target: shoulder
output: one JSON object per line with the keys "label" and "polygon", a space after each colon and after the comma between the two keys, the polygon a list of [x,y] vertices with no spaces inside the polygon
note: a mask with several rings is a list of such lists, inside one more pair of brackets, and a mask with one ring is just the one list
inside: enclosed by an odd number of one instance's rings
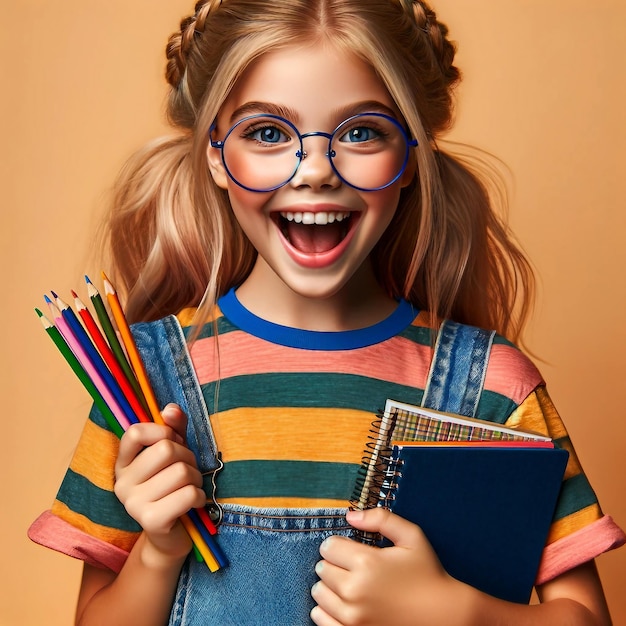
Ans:
{"label": "shoulder", "polygon": [[485,389],[505,396],[517,405],[521,404],[536,388],[545,384],[542,376],[539,370],[530,358],[522,352],[520,348],[500,335],[495,334],[491,348],[485,380]]}

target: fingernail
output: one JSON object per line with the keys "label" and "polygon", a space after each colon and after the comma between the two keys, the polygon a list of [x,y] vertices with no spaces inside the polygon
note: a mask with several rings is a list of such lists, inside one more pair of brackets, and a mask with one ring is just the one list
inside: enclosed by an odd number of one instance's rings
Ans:
{"label": "fingernail", "polygon": [[353,510],[348,510],[346,514],[346,518],[348,522],[356,522],[361,521],[364,517],[364,511],[356,509],[351,509]]}

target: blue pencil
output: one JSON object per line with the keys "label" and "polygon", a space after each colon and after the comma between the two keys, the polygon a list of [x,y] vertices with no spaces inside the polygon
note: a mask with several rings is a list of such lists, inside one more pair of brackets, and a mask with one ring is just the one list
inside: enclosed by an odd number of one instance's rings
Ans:
{"label": "blue pencil", "polygon": [[214,536],[212,536],[202,521],[199,515],[195,509],[193,509],[188,512],[189,517],[200,533],[220,567],[225,567],[228,565],[228,561]]}
{"label": "blue pencil", "polygon": [[[139,420],[116,380],[111,373],[103,359],[96,349],[87,333],[73,311],[55,292],[51,292],[55,299],[56,304],[71,330],[87,354],[88,357],[100,375],[115,398],[127,419],[130,424],[138,423]],[[47,302],[50,302],[49,297],[45,296]]]}

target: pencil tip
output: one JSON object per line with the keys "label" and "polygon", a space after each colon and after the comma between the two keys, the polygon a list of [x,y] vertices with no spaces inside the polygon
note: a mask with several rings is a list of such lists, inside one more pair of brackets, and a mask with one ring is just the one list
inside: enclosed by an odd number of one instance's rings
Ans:
{"label": "pencil tip", "polygon": [[44,298],[47,304],[52,304],[52,300],[46,295],[44,295]]}
{"label": "pencil tip", "polygon": [[77,293],[73,290],[69,291],[71,292],[72,297],[76,299],[77,297],[78,299],[78,297]]}
{"label": "pencil tip", "polygon": [[84,277],[87,284],[92,284],[92,283],[88,275],[85,275]]}
{"label": "pencil tip", "polygon": [[55,293],[55,292],[51,290],[51,293],[54,298],[57,299],[58,297],[57,293]]}
{"label": "pencil tip", "polygon": [[43,313],[37,308],[35,308],[35,311],[39,318],[43,317]]}

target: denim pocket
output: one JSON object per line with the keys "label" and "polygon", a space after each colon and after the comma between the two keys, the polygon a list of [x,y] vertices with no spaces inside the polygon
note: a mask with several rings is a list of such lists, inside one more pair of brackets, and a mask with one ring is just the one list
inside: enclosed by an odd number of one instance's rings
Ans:
{"label": "denim pocket", "polygon": [[345,509],[262,509],[225,505],[224,519],[220,528],[219,542],[230,562],[229,566],[212,574],[204,563],[197,563],[193,557],[188,558],[181,574],[169,624],[179,626],[214,625],[227,626],[298,626],[311,624],[309,613],[314,605],[310,593],[311,588],[317,579],[314,568],[319,559],[319,546],[326,537],[335,533],[351,536],[352,532],[345,519]]}

